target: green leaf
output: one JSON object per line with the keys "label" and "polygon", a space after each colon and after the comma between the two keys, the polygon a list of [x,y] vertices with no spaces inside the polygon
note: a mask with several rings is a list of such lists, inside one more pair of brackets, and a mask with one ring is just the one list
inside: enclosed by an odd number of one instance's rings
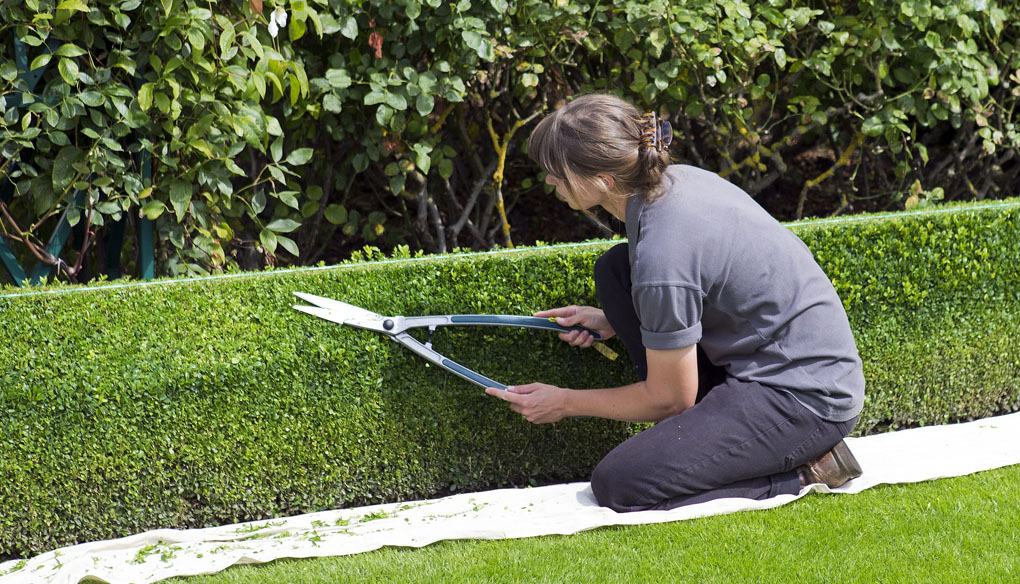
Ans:
{"label": "green leaf", "polygon": [[394,195],[398,195],[402,193],[405,187],[406,183],[406,176],[402,174],[398,174],[390,179],[389,185],[391,191]]}
{"label": "green leaf", "polygon": [[450,159],[444,158],[439,161],[438,165],[438,169],[440,176],[444,179],[448,180],[452,176],[454,168],[453,163]]}
{"label": "green leaf", "polygon": [[774,54],[774,58],[776,62],[780,69],[784,69],[787,64],[787,55],[785,50],[781,47],[775,50]]}
{"label": "green leaf", "polygon": [[883,121],[878,116],[872,116],[865,120],[862,126],[862,131],[866,136],[873,137],[879,136],[883,133],[884,127]]}
{"label": "green leaf", "polygon": [[374,90],[365,95],[363,103],[366,105],[374,105],[382,103],[386,101],[387,94],[385,92],[378,90]]}
{"label": "green leaf", "polygon": [[284,183],[286,182],[286,177],[281,169],[276,165],[272,165],[267,167],[267,169],[274,179],[279,182]]}
{"label": "green leaf", "polygon": [[382,126],[388,125],[393,116],[394,110],[386,104],[380,104],[376,111],[376,121]]}
{"label": "green leaf", "polygon": [[48,53],[44,53],[34,58],[29,67],[30,70],[35,70],[44,67],[49,64],[52,58],[52,54]]}
{"label": "green leaf", "polygon": [[347,70],[345,69],[330,69],[325,72],[325,77],[331,86],[337,89],[345,89],[351,86],[352,80]]}
{"label": "green leaf", "polygon": [[57,5],[57,10],[79,11],[89,13],[90,9],[87,5],[87,3],[82,0],[64,0]]}
{"label": "green leaf", "polygon": [[282,203],[296,210],[299,210],[300,206],[295,195],[298,194],[296,191],[282,191],[276,194]]}
{"label": "green leaf", "polygon": [[421,11],[421,7],[420,3],[416,0],[406,0],[405,10],[405,14],[409,20],[416,20],[420,15]]}
{"label": "green leaf", "polygon": [[288,164],[298,166],[306,164],[312,157],[314,153],[313,148],[300,148],[289,153],[286,160]]}
{"label": "green leaf", "polygon": [[332,93],[328,93],[323,96],[323,108],[327,111],[336,114],[342,113],[342,102],[336,94]]}
{"label": "green leaf", "polygon": [[226,158],[222,160],[224,164],[230,172],[238,176],[247,176],[246,172],[230,158]]}
{"label": "green leaf", "polygon": [[281,136],[274,140],[270,146],[270,151],[272,158],[274,162],[278,162],[282,159],[283,141],[283,137]]}
{"label": "green leaf", "polygon": [[275,117],[267,116],[266,121],[266,130],[269,135],[282,137],[284,133],[282,128],[279,122]]}
{"label": "green leaf", "polygon": [[432,145],[425,143],[419,143],[412,146],[416,154],[415,159],[415,163],[423,174],[428,174],[431,164],[431,159],[429,155],[432,150]]}
{"label": "green leaf", "polygon": [[0,64],[0,77],[9,82],[14,81],[18,75],[18,69],[14,62],[9,60]]}
{"label": "green leaf", "polygon": [[268,229],[262,229],[260,233],[260,241],[265,249],[270,253],[275,253],[277,247],[278,241],[276,234],[272,231]]}
{"label": "green leaf", "polygon": [[651,31],[649,35],[649,39],[654,48],[654,53],[656,57],[661,56],[662,53],[666,45],[668,38],[665,31],[661,28],[656,28]]}
{"label": "green leaf", "polygon": [[340,31],[343,36],[351,40],[355,40],[358,33],[358,25],[356,19],[352,16],[348,16],[342,23]]}
{"label": "green leaf", "polygon": [[164,75],[170,73],[182,65],[183,65],[184,61],[180,57],[175,55],[168,60],[164,69],[163,70]]}
{"label": "green leaf", "polygon": [[300,61],[295,61],[292,65],[299,83],[302,96],[307,97],[309,93],[310,87],[306,71]]}
{"label": "green leaf", "polygon": [[193,192],[192,184],[182,179],[175,179],[170,186],[170,197],[172,205],[175,211],[178,223],[183,222],[184,215],[186,214],[190,206]]}
{"label": "green leaf", "polygon": [[95,210],[104,215],[112,215],[120,213],[122,210],[120,206],[120,203],[114,200],[108,200],[100,203],[94,207]]}
{"label": "green leaf", "polygon": [[290,233],[300,227],[300,223],[291,219],[277,219],[268,224],[266,228],[277,233]]}
{"label": "green leaf", "polygon": [[418,87],[423,94],[430,94],[438,83],[438,79],[436,75],[430,71],[427,71],[419,75],[418,83]]}
{"label": "green leaf", "polygon": [[482,47],[483,39],[481,35],[477,31],[471,30],[462,31],[462,38],[466,44],[477,52],[480,52]]}
{"label": "green leaf", "polygon": [[251,204],[253,212],[256,215],[260,214],[265,208],[267,204],[267,199],[263,189],[257,189],[252,198]]}
{"label": "green leaf", "polygon": [[348,213],[345,207],[339,204],[329,204],[324,212],[324,215],[329,222],[335,225],[340,225],[346,223],[348,218]]}
{"label": "green leaf", "polygon": [[352,163],[356,172],[362,172],[368,168],[370,162],[367,156],[363,153],[359,153],[354,155]]}
{"label": "green leaf", "polygon": [[52,177],[53,190],[62,191],[70,185],[75,178],[77,173],[73,166],[85,159],[85,153],[75,146],[65,146],[58,152],[53,164]]}
{"label": "green leaf", "polygon": [[476,52],[479,57],[490,62],[494,59],[494,47],[492,41],[481,34],[485,32],[484,29],[480,31],[476,30],[466,30],[462,32],[462,38],[466,44]]}
{"label": "green leaf", "polygon": [[105,97],[99,91],[86,91],[79,94],[79,97],[86,106],[93,107],[101,106],[105,101]]}
{"label": "green leaf", "polygon": [[138,98],[139,106],[142,111],[146,111],[151,108],[153,101],[153,83],[149,82],[142,85],[138,92]]}
{"label": "green leaf", "polygon": [[219,38],[219,47],[221,55],[226,54],[229,49],[233,46],[235,39],[235,31],[233,26],[224,29]]}
{"label": "green leaf", "polygon": [[200,53],[205,49],[206,39],[201,30],[192,27],[187,33],[188,40],[195,52]]}
{"label": "green leaf", "polygon": [[640,93],[648,84],[647,77],[643,71],[639,69],[634,74],[634,81],[630,84],[630,89],[636,93]]}
{"label": "green leaf", "polygon": [[67,57],[71,58],[81,56],[86,54],[86,51],[72,43],[65,43],[58,48],[53,54],[60,57]]}
{"label": "green leaf", "polygon": [[162,201],[150,200],[142,207],[141,213],[148,219],[155,220],[166,210],[166,208]]}
{"label": "green leaf", "polygon": [[204,140],[199,139],[197,140],[193,140],[188,143],[188,146],[200,152],[210,159],[217,158],[217,157],[212,151],[208,143]]}
{"label": "green leaf", "polygon": [[415,104],[417,112],[422,116],[426,116],[433,111],[435,104],[435,100],[431,95],[419,94]]}
{"label": "green leaf", "polygon": [[[886,48],[890,50],[899,50],[903,48],[898,41],[894,32],[889,28],[883,27],[880,32],[881,39]],[[906,2],[902,5],[906,6]]]}
{"label": "green leaf", "polygon": [[929,160],[928,148],[924,145],[916,142],[915,147],[919,154],[924,164],[928,164]]}
{"label": "green leaf", "polygon": [[283,236],[277,236],[277,241],[286,251],[295,256],[299,256],[299,250],[297,244],[291,239],[287,237]]}
{"label": "green leaf", "polygon": [[71,227],[75,227],[81,219],[82,215],[79,208],[78,212],[72,212],[67,214],[66,217],[67,224]]}
{"label": "green leaf", "polygon": [[295,17],[290,20],[288,26],[289,38],[292,43],[303,37],[307,29],[306,21]]}
{"label": "green leaf", "polygon": [[408,106],[406,98],[402,94],[396,93],[386,93],[385,100],[386,104],[396,110],[401,111],[406,110]]}
{"label": "green leaf", "polygon": [[313,9],[310,6],[307,10],[308,17],[312,22],[315,28],[317,36],[321,38],[323,35],[323,24],[322,20],[317,12]]}

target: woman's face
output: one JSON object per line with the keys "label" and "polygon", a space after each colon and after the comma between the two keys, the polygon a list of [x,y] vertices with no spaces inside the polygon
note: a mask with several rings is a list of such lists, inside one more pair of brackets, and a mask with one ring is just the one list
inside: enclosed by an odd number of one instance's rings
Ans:
{"label": "woman's face", "polygon": [[565,181],[551,174],[547,173],[545,180],[546,183],[556,188],[556,193],[558,198],[568,204],[572,209],[579,210],[586,210],[601,204],[605,201],[606,195],[606,191],[585,185],[578,185],[573,188],[573,197],[566,187]]}

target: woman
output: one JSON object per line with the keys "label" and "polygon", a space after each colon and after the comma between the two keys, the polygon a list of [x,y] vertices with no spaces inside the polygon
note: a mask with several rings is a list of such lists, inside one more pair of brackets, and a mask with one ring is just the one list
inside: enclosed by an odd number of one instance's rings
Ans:
{"label": "woman", "polygon": [[[600,307],[571,306],[535,313],[566,326],[581,324],[607,338],[618,335],[635,364],[640,382],[619,388],[576,390],[535,383],[486,392],[503,399],[533,423],[554,422],[569,416],[592,416],[657,424],[620,444],[597,465],[590,482],[598,503],[618,511],[665,509],[726,497],[761,499],[799,492],[804,485],[819,482],[835,487],[861,474],[860,468],[842,440],[852,429],[863,406],[864,384],[861,363],[844,309],[834,289],[804,244],[757,205],[746,193],[712,173],[694,167],[668,164],[669,127],[620,99],[606,94],[582,96],[544,119],[530,137],[529,155],[547,174],[546,180],[572,208],[587,212],[600,205],[626,225],[628,242],[609,249],[596,263],[594,276]],[[574,331],[560,336],[574,346],[591,346],[592,334]]]}

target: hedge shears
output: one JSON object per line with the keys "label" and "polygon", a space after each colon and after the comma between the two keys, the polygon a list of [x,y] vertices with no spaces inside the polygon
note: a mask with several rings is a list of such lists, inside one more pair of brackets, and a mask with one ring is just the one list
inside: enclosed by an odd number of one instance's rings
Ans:
{"label": "hedge shears", "polygon": [[[587,330],[598,341],[602,336],[595,331],[579,325],[564,327],[549,319],[529,316],[466,314],[458,315],[412,316],[383,316],[356,306],[336,300],[295,291],[296,296],[315,306],[294,305],[295,309],[338,324],[375,331],[383,334],[428,361],[469,381],[484,387],[490,387],[506,390],[507,386],[478,373],[451,360],[432,349],[431,337],[436,328],[442,326],[511,326],[565,332],[572,330]],[[429,339],[423,344],[407,331],[414,328],[427,328]]]}

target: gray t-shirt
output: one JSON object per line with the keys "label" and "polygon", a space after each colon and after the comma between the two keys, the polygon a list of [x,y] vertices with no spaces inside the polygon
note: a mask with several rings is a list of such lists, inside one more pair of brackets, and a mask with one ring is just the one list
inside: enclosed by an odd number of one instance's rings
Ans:
{"label": "gray t-shirt", "polygon": [[762,383],[788,392],[824,420],[847,421],[862,411],[865,386],[861,363],[845,311],[833,286],[802,241],[776,221],[745,192],[715,174],[695,167],[674,165],[664,174],[664,195],[650,203],[635,197],[628,202],[626,214],[634,303],[640,321],[644,347],[654,350],[668,350],[699,344],[709,359],[737,379]]}

